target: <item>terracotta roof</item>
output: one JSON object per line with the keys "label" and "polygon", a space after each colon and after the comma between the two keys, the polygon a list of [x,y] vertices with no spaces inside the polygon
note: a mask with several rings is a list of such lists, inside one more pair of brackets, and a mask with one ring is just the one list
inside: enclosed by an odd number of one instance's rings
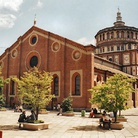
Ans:
{"label": "terracotta roof", "polygon": [[[136,77],[131,75],[116,69],[108,67],[104,65],[96,63],[94,63],[94,67],[98,69],[106,71],[117,74],[117,73],[120,74],[125,75],[129,77]],[[136,78],[138,79],[137,76]]]}

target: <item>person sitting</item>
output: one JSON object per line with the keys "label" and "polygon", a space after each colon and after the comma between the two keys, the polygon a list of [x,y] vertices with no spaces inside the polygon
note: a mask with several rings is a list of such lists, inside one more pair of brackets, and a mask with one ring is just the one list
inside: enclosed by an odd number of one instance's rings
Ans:
{"label": "person sitting", "polygon": [[19,107],[19,111],[22,112],[23,108],[21,104]]}
{"label": "person sitting", "polygon": [[93,107],[89,115],[90,118],[93,118],[94,116]]}
{"label": "person sitting", "polygon": [[27,116],[27,122],[34,122],[36,119],[36,115],[34,111],[35,110],[31,110],[31,115],[29,116]]}
{"label": "person sitting", "polygon": [[105,128],[105,125],[108,124],[108,128],[110,131],[111,127],[111,123],[112,119],[108,116],[110,115],[103,114],[102,120],[103,122],[103,128]]}
{"label": "person sitting", "polygon": [[26,122],[27,117],[26,116],[26,112],[24,110],[20,115],[18,120],[19,124],[19,128],[21,128],[21,123],[19,122]]}
{"label": "person sitting", "polygon": [[95,107],[93,110],[94,115],[95,114],[97,114],[97,109]]}
{"label": "person sitting", "polygon": [[16,105],[14,111],[15,112],[20,112],[19,107],[20,106]]}
{"label": "person sitting", "polygon": [[103,114],[107,115],[106,114],[106,111],[104,109]]}

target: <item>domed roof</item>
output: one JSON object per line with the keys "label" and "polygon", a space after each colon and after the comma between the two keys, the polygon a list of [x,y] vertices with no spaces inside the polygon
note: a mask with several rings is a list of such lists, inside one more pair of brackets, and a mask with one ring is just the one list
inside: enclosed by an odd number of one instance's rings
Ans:
{"label": "domed roof", "polygon": [[129,26],[125,26],[125,22],[122,21],[121,13],[119,9],[118,10],[116,20],[116,22],[114,22],[114,26],[105,28],[99,31],[98,32],[95,36],[95,37],[99,34],[104,32],[113,31],[121,30],[134,31],[138,31],[138,28],[133,27]]}

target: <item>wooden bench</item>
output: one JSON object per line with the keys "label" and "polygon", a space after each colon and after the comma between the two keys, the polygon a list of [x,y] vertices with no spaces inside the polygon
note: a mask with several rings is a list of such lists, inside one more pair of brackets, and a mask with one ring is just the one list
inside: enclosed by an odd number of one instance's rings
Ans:
{"label": "wooden bench", "polygon": [[43,123],[29,123],[23,122],[19,122],[19,124],[21,124],[23,129],[30,130],[39,130],[48,129],[49,124]]}

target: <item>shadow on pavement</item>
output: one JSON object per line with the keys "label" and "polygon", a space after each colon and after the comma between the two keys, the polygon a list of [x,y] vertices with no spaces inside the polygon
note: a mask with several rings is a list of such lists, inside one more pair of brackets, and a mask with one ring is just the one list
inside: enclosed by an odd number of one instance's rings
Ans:
{"label": "shadow on pavement", "polygon": [[0,125],[0,130],[16,130],[14,131],[20,130],[19,127],[20,126],[14,125]]}
{"label": "shadow on pavement", "polygon": [[101,131],[103,132],[104,131],[109,131],[109,130],[101,128],[100,126],[86,125],[84,126],[80,126],[74,127],[68,130],[73,131],[75,130],[80,131],[98,131],[96,130]]}

